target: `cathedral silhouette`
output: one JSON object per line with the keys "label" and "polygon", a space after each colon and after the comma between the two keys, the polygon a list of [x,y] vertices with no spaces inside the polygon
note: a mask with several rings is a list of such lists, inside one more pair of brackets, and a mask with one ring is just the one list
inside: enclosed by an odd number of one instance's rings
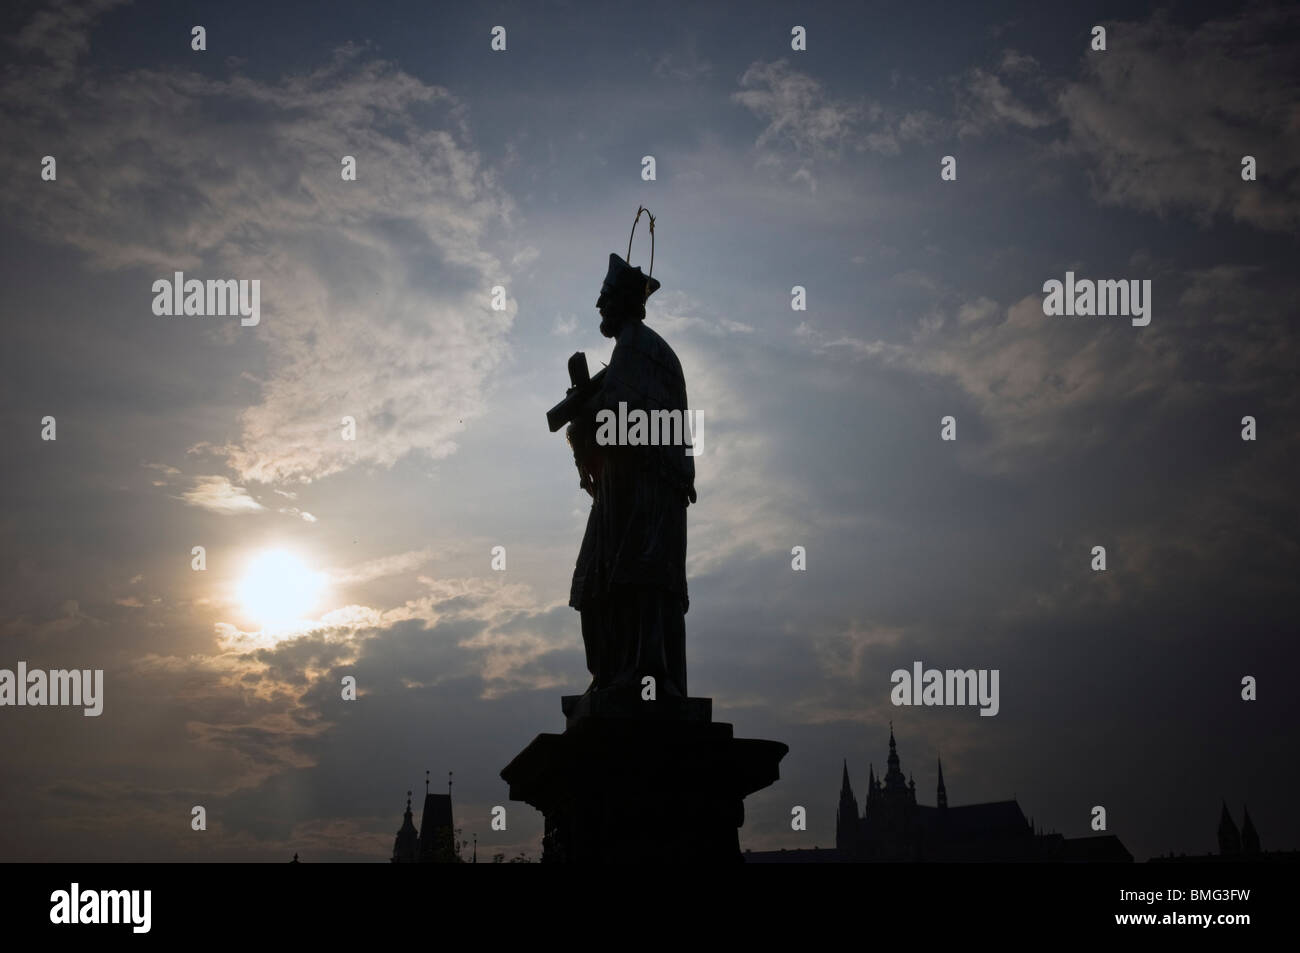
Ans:
{"label": "cathedral silhouette", "polygon": [[745,861],[758,863],[845,862],[1093,862],[1132,863],[1133,857],[1118,838],[1112,835],[1072,838],[1038,831],[1025,816],[1016,799],[950,807],[939,761],[935,806],[918,804],[915,781],[904,777],[891,724],[886,774],[878,779],[870,766],[862,814],[851,785],[846,761],[844,765],[837,815],[835,850],[746,851]]}

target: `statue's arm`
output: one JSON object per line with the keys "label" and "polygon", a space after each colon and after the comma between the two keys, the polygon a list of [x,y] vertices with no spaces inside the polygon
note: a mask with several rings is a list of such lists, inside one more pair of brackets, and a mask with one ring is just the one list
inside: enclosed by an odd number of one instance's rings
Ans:
{"label": "statue's arm", "polygon": [[604,463],[620,450],[616,447],[601,447],[597,441],[597,416],[605,410],[617,417],[620,403],[627,403],[629,410],[639,407],[642,402],[634,385],[637,379],[637,354],[621,341],[615,345],[608,367],[603,374],[601,385],[584,403],[568,428],[567,435],[574,452],[575,462],[580,474],[580,485],[594,496],[594,487]]}
{"label": "statue's arm", "polygon": [[600,474],[602,459],[602,450],[596,442],[596,416],[601,408],[601,392],[597,391],[583,405],[566,430],[566,437],[573,451],[575,464],[580,478],[580,487],[594,497],[596,481]]}

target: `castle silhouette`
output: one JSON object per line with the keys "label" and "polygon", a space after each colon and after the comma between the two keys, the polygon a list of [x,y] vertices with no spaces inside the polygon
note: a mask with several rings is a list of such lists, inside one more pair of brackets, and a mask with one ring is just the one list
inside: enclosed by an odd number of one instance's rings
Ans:
{"label": "castle silhouette", "polygon": [[761,863],[840,862],[1096,862],[1131,863],[1134,858],[1115,835],[1074,838],[1039,831],[1025,816],[1016,799],[950,807],[940,761],[935,806],[918,804],[914,779],[904,778],[891,724],[886,774],[878,779],[870,766],[863,812],[859,812],[845,760],[837,814],[836,845],[833,850],[746,851],[745,861]]}

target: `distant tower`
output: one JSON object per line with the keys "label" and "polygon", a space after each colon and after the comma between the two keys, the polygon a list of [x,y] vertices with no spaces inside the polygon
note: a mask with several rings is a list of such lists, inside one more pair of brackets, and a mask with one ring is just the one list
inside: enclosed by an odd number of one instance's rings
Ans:
{"label": "distant tower", "polygon": [[907,789],[907,783],[900,767],[900,760],[896,748],[896,743],[891,723],[890,731],[889,746],[890,751],[887,761],[888,766],[884,781],[884,793],[887,798],[901,795],[906,797]]}
{"label": "distant tower", "polygon": [[411,806],[411,792],[407,791],[408,797],[402,826],[397,833],[395,841],[393,855],[391,859],[391,863],[416,863],[418,858],[418,834],[413,822]]}
{"label": "distant tower", "polygon": [[869,774],[867,794],[864,803],[864,813],[866,808],[877,801],[879,793],[879,786],[874,774],[874,764],[869,762]]}
{"label": "distant tower", "polygon": [[946,809],[948,805],[946,790],[943,777],[941,759],[941,757],[938,762],[937,807],[940,809]]}
{"label": "distant tower", "polygon": [[842,851],[851,850],[857,838],[859,823],[858,805],[852,790],[845,760],[844,764],[836,827],[836,848]]}
{"label": "distant tower", "polygon": [[1237,827],[1231,817],[1224,800],[1218,830],[1219,853],[1223,855],[1233,855],[1240,854],[1242,849],[1241,837]]}
{"label": "distant tower", "polygon": [[1260,854],[1260,845],[1259,838],[1247,809],[1243,806],[1244,817],[1241,837],[1243,854]]}
{"label": "distant tower", "polygon": [[461,861],[456,848],[452,804],[450,792],[451,784],[449,771],[448,794],[444,795],[428,793],[429,782],[426,777],[426,794],[423,807],[418,848],[418,859],[420,863],[453,863]]}

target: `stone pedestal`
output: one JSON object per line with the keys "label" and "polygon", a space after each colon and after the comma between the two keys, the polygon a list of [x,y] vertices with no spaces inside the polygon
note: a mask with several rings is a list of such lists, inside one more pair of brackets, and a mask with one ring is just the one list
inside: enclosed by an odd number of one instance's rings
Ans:
{"label": "stone pedestal", "polygon": [[530,804],[545,815],[543,862],[596,863],[740,863],[738,831],[744,820],[743,798],[777,780],[787,745],[774,741],[734,738],[731,724],[712,722],[710,698],[667,699],[653,702],[596,696],[567,696],[562,700],[568,728],[561,734],[539,734],[501,773],[512,799]]}

